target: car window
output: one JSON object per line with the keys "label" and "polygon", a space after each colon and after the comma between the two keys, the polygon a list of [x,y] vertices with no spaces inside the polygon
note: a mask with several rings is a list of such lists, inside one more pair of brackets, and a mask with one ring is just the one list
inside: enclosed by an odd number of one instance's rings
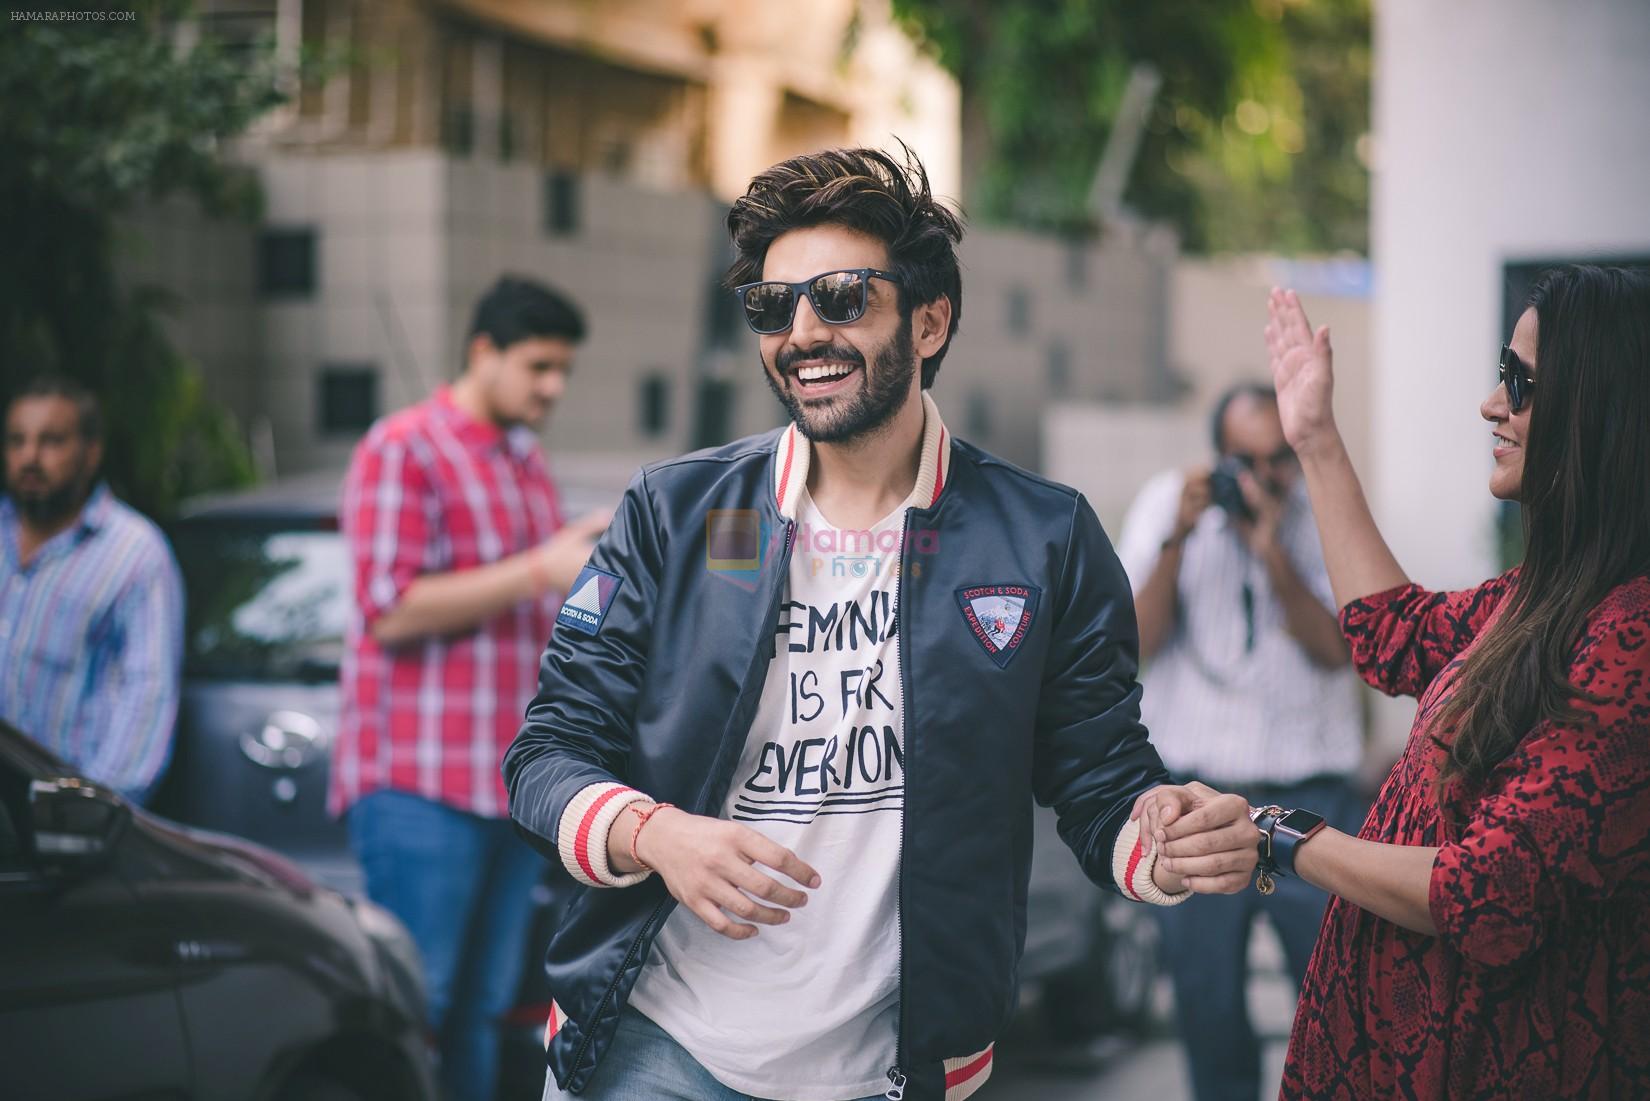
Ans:
{"label": "car window", "polygon": [[349,605],[347,549],[337,530],[275,527],[255,524],[194,522],[174,532],[174,544],[188,591],[185,666],[187,676],[213,678],[323,681],[337,678]]}

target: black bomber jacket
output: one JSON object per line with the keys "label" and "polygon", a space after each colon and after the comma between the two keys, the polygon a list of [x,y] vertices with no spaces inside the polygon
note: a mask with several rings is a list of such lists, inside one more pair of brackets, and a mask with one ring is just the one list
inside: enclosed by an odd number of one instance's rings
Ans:
{"label": "black bomber jacket", "polygon": [[[1158,902],[1128,814],[1137,795],[1168,778],[1139,720],[1138,641],[1130,586],[1093,510],[1081,495],[950,438],[926,394],[926,427],[919,487],[933,486],[928,507],[907,510],[894,615],[903,682],[905,791],[898,906],[900,1012],[889,1097],[954,1101],[977,1090],[991,1070],[992,1045],[1013,1009],[1026,920],[1033,800],[1056,809],[1061,836],[1094,882]],[[606,866],[606,831],[623,805],[646,796],[698,814],[719,815],[761,696],[795,539],[794,509],[807,475],[810,444],[792,427],[646,467],[637,475],[565,603],[541,663],[539,691],[502,765],[513,817],[524,835],[560,869],[569,899],[546,956],[554,1003],[547,1033],[547,1060],[561,1088],[580,1092],[602,1058],[655,936],[676,904],[657,876],[616,877]],[[1020,609],[1017,622],[982,624],[972,612],[980,596],[1003,596]]]}

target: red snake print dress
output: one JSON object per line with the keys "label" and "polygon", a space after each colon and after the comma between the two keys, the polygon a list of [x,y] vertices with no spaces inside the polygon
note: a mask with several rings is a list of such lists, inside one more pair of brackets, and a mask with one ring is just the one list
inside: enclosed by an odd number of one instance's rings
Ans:
{"label": "red snake print dress", "polygon": [[1418,695],[1421,703],[1406,751],[1389,776],[1359,836],[1392,844],[1441,846],[1430,884],[1430,908],[1439,936],[1414,934],[1336,897],[1326,914],[1293,1025],[1282,1099],[1519,1099],[1650,1099],[1650,578],[1618,586],[1593,612],[1572,657],[1572,681],[1608,702],[1582,705],[1586,720],[1533,728],[1485,784],[1472,791],[1449,788],[1447,820],[1436,796],[1437,753],[1430,726],[1468,650],[1515,581],[1511,572],[1470,591],[1437,594],[1409,585],[1352,602],[1340,617],[1356,666],[1367,681],[1385,693]]}

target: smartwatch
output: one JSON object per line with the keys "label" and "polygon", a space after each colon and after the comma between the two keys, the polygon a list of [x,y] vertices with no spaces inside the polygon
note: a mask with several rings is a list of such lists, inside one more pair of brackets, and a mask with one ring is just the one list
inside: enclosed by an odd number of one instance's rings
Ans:
{"label": "smartwatch", "polygon": [[1267,816],[1270,820],[1256,823],[1269,835],[1268,853],[1275,873],[1291,877],[1295,876],[1295,858],[1298,848],[1326,826],[1325,819],[1320,815],[1301,808],[1282,812],[1274,817]]}

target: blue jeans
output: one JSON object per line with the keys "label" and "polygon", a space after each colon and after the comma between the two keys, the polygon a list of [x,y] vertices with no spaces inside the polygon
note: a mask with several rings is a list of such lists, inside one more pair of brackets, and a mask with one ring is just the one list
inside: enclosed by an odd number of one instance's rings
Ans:
{"label": "blue jeans", "polygon": [[[1157,909],[1165,961],[1173,980],[1176,1015],[1189,1066],[1195,1101],[1257,1101],[1261,1090],[1261,1045],[1253,1030],[1247,1009],[1248,941],[1255,917],[1264,912],[1282,942],[1287,966],[1297,989],[1303,981],[1329,896],[1298,878],[1276,877],[1276,893],[1266,897],[1251,887],[1238,894],[1200,896],[1178,907]],[[1331,827],[1355,834],[1365,811],[1361,800],[1341,780],[1319,780],[1302,784],[1279,787],[1209,784],[1219,790],[1244,795],[1254,806],[1273,802],[1289,809],[1300,808],[1322,814]]]}
{"label": "blue jeans", "polygon": [[500,1020],[517,993],[532,919],[531,892],[543,869],[543,859],[516,835],[510,820],[478,817],[408,793],[380,790],[361,799],[348,814],[349,835],[365,874],[368,897],[396,915],[407,927],[422,955],[427,989],[430,1032],[439,1043],[442,1083],[457,1101],[493,1101],[498,1079]]}
{"label": "blue jeans", "polygon": [[[613,1042],[582,1094],[575,1095],[559,1090],[553,1075],[548,1075],[542,1101],[762,1101],[724,1086],[659,1026],[635,1009],[627,1008],[621,1014]],[[858,1101],[881,1101],[881,1094]]]}

